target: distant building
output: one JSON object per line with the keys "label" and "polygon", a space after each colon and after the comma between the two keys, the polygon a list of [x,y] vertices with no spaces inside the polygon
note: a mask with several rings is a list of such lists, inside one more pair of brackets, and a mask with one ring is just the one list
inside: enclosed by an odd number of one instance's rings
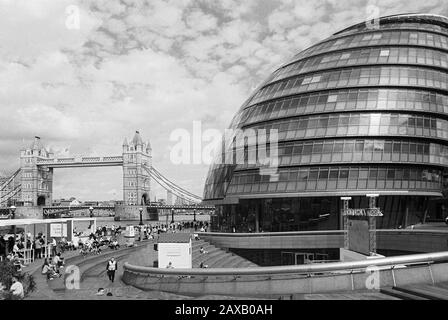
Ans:
{"label": "distant building", "polygon": [[167,191],[167,202],[166,200],[167,205],[171,205],[175,204],[173,202],[173,195],[172,191],[168,190]]}
{"label": "distant building", "polygon": [[76,199],[75,199],[71,201],[69,205],[70,206],[81,206],[82,204],[81,202]]}
{"label": "distant building", "polygon": [[97,201],[84,201],[83,204],[85,206],[89,206],[90,208],[90,206],[94,207],[97,206],[101,206],[101,202]]}

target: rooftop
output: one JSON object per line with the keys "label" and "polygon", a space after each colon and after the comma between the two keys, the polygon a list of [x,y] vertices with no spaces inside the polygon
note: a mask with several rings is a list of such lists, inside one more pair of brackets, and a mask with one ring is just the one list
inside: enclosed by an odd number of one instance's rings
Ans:
{"label": "rooftop", "polygon": [[189,243],[191,239],[191,237],[189,233],[164,233],[160,234],[158,239],[158,243]]}

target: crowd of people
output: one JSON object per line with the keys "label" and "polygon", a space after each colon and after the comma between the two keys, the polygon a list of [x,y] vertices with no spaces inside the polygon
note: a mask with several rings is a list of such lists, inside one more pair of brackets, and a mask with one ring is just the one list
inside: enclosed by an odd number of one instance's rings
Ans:
{"label": "crowd of people", "polygon": [[[61,270],[64,266],[64,259],[63,255],[65,251],[78,250],[81,255],[94,254],[100,254],[105,246],[115,250],[121,247],[118,239],[124,228],[120,226],[111,225],[113,226],[104,225],[99,227],[88,236],[81,232],[77,232],[75,227],[73,241],[69,241],[64,237],[58,239],[54,238],[47,239],[41,232],[34,237],[29,233],[25,235],[23,231],[16,234],[16,238],[12,235],[4,236],[0,236],[0,260],[6,260],[13,263],[17,271],[21,271],[24,266],[24,262],[25,250],[29,250],[34,253],[34,260],[43,259],[41,273],[45,275],[49,281],[62,276]],[[206,232],[209,226],[207,222],[200,221],[194,222],[173,222],[168,224],[158,223],[133,226],[138,240],[149,240],[157,238],[158,234],[165,233],[186,232],[197,231]],[[23,298],[23,287],[16,277],[13,286],[10,290],[19,298]],[[115,272],[117,269],[116,261],[112,259],[107,264],[108,277],[113,283]],[[202,256],[208,253],[201,247],[200,252]],[[201,262],[201,268],[207,268],[208,266]],[[195,239],[199,239],[198,235],[194,233]]]}
{"label": "crowd of people", "polygon": [[164,233],[186,232],[190,232],[193,230],[197,231],[206,232],[208,227],[208,223],[200,221],[201,222],[174,222],[167,224],[163,224],[159,223],[149,224],[134,226],[137,236],[139,241],[156,239],[159,234]]}

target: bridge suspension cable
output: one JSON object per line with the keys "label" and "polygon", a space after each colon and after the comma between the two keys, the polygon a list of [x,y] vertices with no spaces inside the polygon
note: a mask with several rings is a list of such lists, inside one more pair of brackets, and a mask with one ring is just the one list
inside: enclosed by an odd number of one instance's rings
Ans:
{"label": "bridge suspension cable", "polygon": [[172,190],[167,186],[160,180],[152,174],[150,174],[153,179],[163,188],[166,190],[171,191],[174,195],[183,200],[184,200],[189,203],[198,203],[198,201],[196,199],[188,198],[177,192]]}
{"label": "bridge suspension cable", "polygon": [[145,169],[154,180],[161,186],[166,190],[171,192],[178,197],[189,202],[201,202],[202,198],[191,193],[180,187],[179,187],[166,178],[159,172],[153,168],[144,167]]}
{"label": "bridge suspension cable", "polygon": [[2,204],[6,202],[13,197],[18,194],[21,190],[21,186],[19,185],[14,188],[15,189],[10,190],[7,194],[2,195],[0,198],[0,204]]}
{"label": "bridge suspension cable", "polygon": [[4,187],[10,183],[18,174],[20,171],[20,169],[19,169],[13,173],[9,178],[0,184],[0,190],[4,189]]}
{"label": "bridge suspension cable", "polygon": [[175,184],[165,177],[158,171],[153,167],[151,168],[146,168],[152,171],[156,175],[168,185],[171,187],[169,188],[176,190],[181,193],[187,195],[200,201],[202,201],[202,198],[180,187]]}
{"label": "bridge suspension cable", "polygon": [[178,192],[189,196],[200,201],[202,201],[202,198],[180,187],[165,177],[158,171],[153,167],[150,168],[146,167],[145,168],[154,174],[160,179],[166,183],[172,190],[177,190]]}

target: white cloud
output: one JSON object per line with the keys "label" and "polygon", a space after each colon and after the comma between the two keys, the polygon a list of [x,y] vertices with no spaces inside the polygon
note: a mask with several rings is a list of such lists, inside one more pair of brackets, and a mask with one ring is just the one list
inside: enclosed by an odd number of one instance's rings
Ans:
{"label": "white cloud", "polygon": [[[367,1],[318,1],[224,0],[220,1],[190,0],[141,0],[103,1],[0,0],[0,29],[6,31],[0,34],[0,124],[0,169],[8,171],[16,170],[18,153],[24,139],[29,139],[38,134],[61,154],[69,147],[72,154],[120,154],[123,136],[131,137],[134,130],[139,129],[145,138],[151,140],[154,153],[153,163],[172,180],[184,183],[183,187],[201,195],[203,184],[208,169],[208,165],[174,166],[169,161],[169,136],[172,130],[179,128],[190,130],[194,120],[206,120],[204,127],[223,130],[255,86],[259,84],[276,68],[294,54],[342,28],[365,19]],[[109,199],[112,193],[121,189],[120,170],[84,172],[62,171],[56,185],[57,196],[88,195],[93,199]],[[380,1],[375,2],[382,15],[411,11],[427,11],[442,14],[448,14],[445,1]],[[80,30],[71,30],[65,27],[68,5],[77,5],[80,11]],[[161,188],[155,187],[159,196],[165,196]],[[102,188],[96,188],[98,180],[103,183]]]}

